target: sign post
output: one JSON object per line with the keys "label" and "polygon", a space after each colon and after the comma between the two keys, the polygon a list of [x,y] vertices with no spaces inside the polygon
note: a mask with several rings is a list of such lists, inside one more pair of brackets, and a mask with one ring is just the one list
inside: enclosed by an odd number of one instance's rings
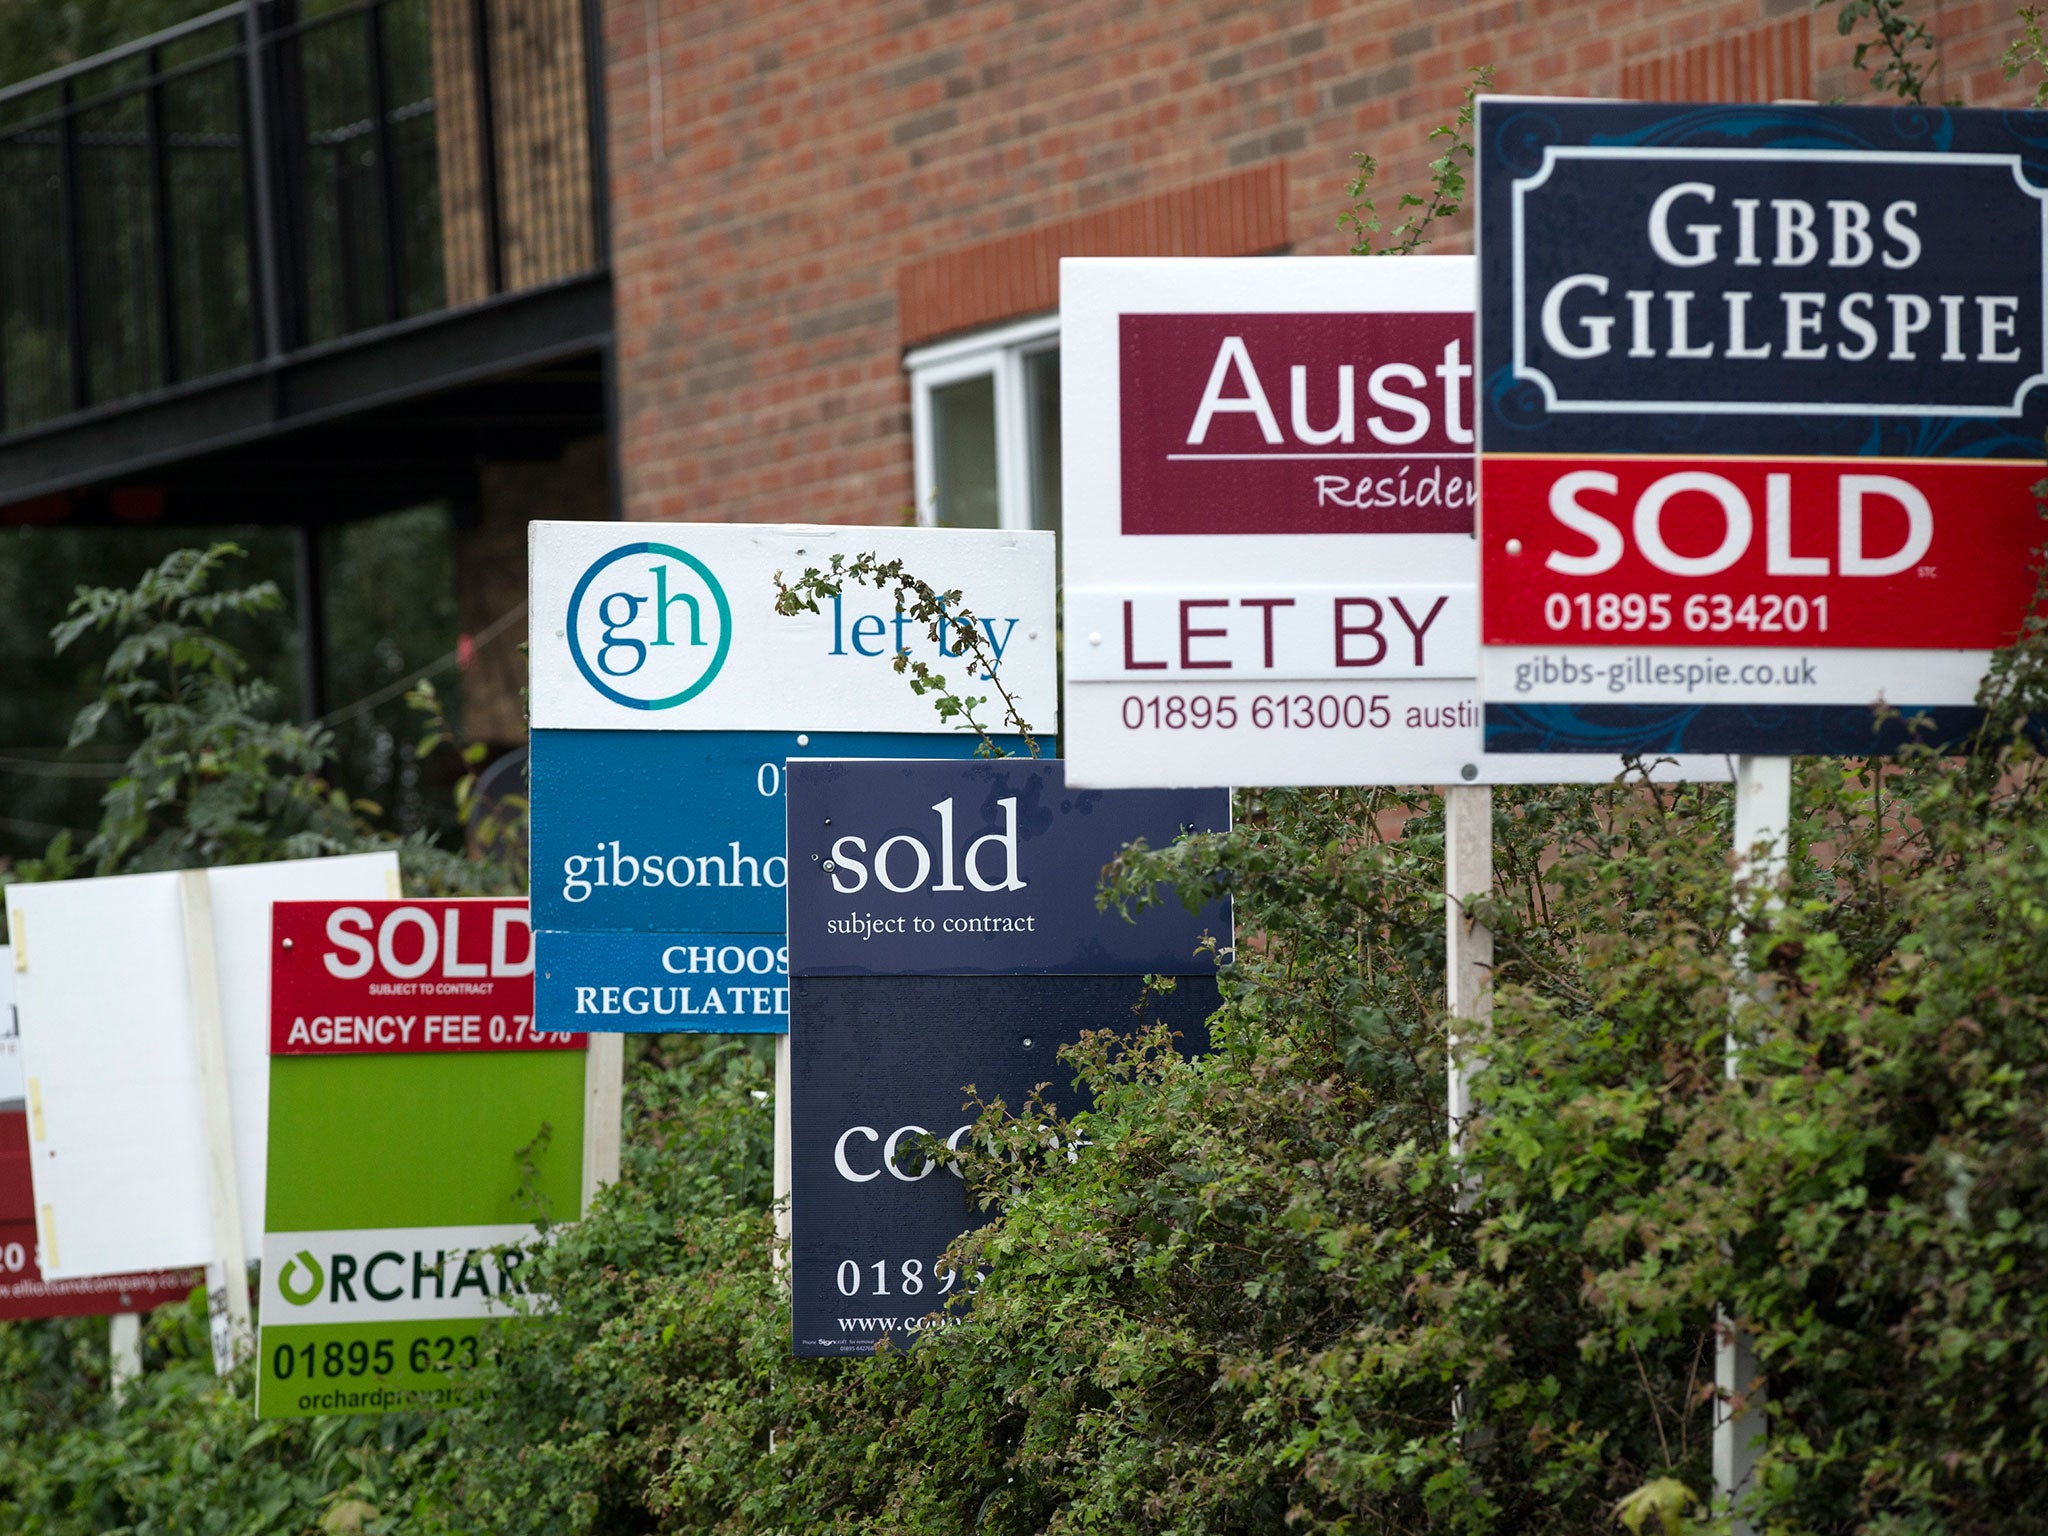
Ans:
{"label": "sign post", "polygon": [[[1748,1488],[1768,1430],[1752,1338],[1739,1322],[1724,1311],[1717,1316],[1716,1389],[1713,1452],[1716,1486],[1733,1503]],[[1780,757],[1744,757],[1737,760],[1733,814],[1736,888],[1775,890],[1786,870],[1791,810],[1791,759]],[[1731,1081],[1738,1075],[1741,1041],[1732,1027],[1726,1045],[1726,1074]],[[1754,1527],[1738,1511],[1734,1523],[1735,1536],[1751,1536]]]}
{"label": "sign post", "polygon": [[[937,1262],[954,1238],[982,1223],[954,1166],[918,1150],[925,1136],[959,1149],[972,1128],[971,1093],[1019,1112],[1036,1088],[1064,1115],[1086,1107],[1057,1052],[1091,1028],[1129,1033],[1157,1019],[1180,1035],[1183,1050],[1204,1048],[1206,1019],[1216,1008],[1215,953],[1232,943],[1227,902],[1191,914],[1171,899],[1127,920],[1094,904],[1102,868],[1133,839],[1164,847],[1185,830],[1221,830],[1229,814],[1224,791],[1079,791],[1067,787],[1060,762],[1007,759],[964,763],[875,761],[791,764],[789,804],[794,1232],[791,1252],[794,1349],[799,1356],[862,1355],[962,1320],[952,1302],[981,1283]],[[1170,989],[1147,995],[1147,976],[1172,978]]]}
{"label": "sign post", "polygon": [[[1444,788],[1446,893],[1446,1013],[1450,1022],[1447,1046],[1449,1060],[1448,1093],[1449,1142],[1454,1152],[1462,1153],[1472,1107],[1471,1078],[1484,1064],[1478,1052],[1491,1011],[1493,933],[1465,908],[1468,902],[1492,894],[1492,789],[1488,786],[1451,785]],[[1465,1039],[1458,1032],[1459,1021],[1472,1027],[1479,1039]],[[1476,1188],[1467,1183],[1468,1193],[1476,1196]]]}
{"label": "sign post", "polygon": [[520,1273],[540,1224],[580,1216],[587,1193],[584,1038],[533,1027],[533,948],[523,899],[278,903],[273,912],[270,1125],[257,1409],[260,1419],[383,1411],[447,1402],[460,1390],[459,1371],[475,1362],[484,1319],[513,1314],[535,1302]]}
{"label": "sign post", "polygon": [[[1991,652],[2019,636],[2033,592],[2038,522],[2033,495],[2048,397],[2048,164],[2017,118],[1994,112],[1600,103],[1491,97],[1477,104],[1480,410],[1481,691],[1491,753],[1722,752],[1738,754],[1735,818],[1738,880],[1778,879],[1786,856],[1791,754],[1862,755],[1917,738],[1938,746],[1967,732]],[[1720,1317],[1714,1457],[1718,1492],[1738,1531],[1766,1425],[1755,1357],[1738,1319]]]}

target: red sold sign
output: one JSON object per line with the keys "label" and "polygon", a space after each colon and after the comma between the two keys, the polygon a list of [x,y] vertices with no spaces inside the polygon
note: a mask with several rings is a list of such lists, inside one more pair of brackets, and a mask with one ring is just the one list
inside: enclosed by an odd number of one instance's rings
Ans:
{"label": "red sold sign", "polygon": [[583,1049],[585,1035],[537,1031],[533,1026],[533,944],[526,900],[487,898],[368,902],[278,902],[273,908],[271,1052],[276,1055]]}
{"label": "red sold sign", "polygon": [[0,1110],[0,1319],[103,1315],[121,1312],[144,1312],[166,1303],[183,1300],[205,1280],[203,1270],[195,1269],[105,1276],[46,1282],[39,1269],[30,1170],[30,1146],[26,1113],[18,1108]]}
{"label": "red sold sign", "polygon": [[1989,650],[2013,642],[2034,588],[2033,550],[2043,537],[2031,487],[2041,476],[2038,462],[1976,459],[1688,458],[1498,454],[1485,460],[1484,644],[1498,646],[1630,644],[1835,648]]}

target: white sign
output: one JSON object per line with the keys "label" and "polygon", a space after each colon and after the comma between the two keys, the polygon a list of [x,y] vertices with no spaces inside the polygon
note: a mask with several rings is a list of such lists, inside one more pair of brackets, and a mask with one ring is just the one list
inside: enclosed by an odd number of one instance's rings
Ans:
{"label": "white sign", "polygon": [[[1476,678],[1479,634],[1474,513],[1473,261],[1468,257],[1067,260],[1062,261],[1062,408],[1066,675],[1062,743],[1070,783],[1097,788],[1224,784],[1404,784],[1604,781],[1621,771],[1620,759],[1483,754]],[[1689,777],[1726,776],[1722,759],[1690,763]]]}
{"label": "white sign", "polygon": [[980,717],[994,732],[1008,729],[988,678],[899,612],[892,594],[851,582],[816,615],[782,616],[775,611],[777,573],[792,584],[812,567],[828,571],[832,555],[903,559],[907,572],[942,592],[963,591],[1005,685],[1033,727],[1051,732],[1055,702],[1053,538],[1049,532],[748,524],[539,522],[530,525],[532,723],[535,728],[952,732],[961,726],[940,720],[929,697],[915,695],[892,665],[899,649],[929,663],[956,693],[990,698]]}
{"label": "white sign", "polygon": [[497,1224],[266,1233],[262,1248],[265,1301],[272,1324],[301,1324],[460,1319],[502,1316],[538,1302],[520,1274],[537,1235],[534,1226]]}
{"label": "white sign", "polygon": [[[216,1259],[207,1178],[208,1119],[200,1081],[200,1050],[178,871],[6,886],[5,898],[14,955],[21,1058],[30,1122],[30,1151],[45,1279],[67,1279],[210,1263]],[[263,1234],[268,1088],[270,904],[276,900],[379,900],[400,895],[397,856],[389,852],[207,870],[236,1183],[245,1253],[259,1253]]]}

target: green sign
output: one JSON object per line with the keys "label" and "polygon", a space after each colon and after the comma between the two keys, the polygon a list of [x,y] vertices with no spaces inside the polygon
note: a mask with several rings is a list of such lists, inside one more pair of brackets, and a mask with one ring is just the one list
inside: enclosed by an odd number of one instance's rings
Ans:
{"label": "green sign", "polygon": [[[460,1009],[489,1021],[510,1006],[491,976],[475,982],[422,982],[413,966],[427,923],[403,932],[362,976],[333,980],[321,963],[330,914],[408,908],[430,913],[437,933],[443,912],[517,903],[435,902],[402,903],[280,903],[275,910],[267,1191],[259,1322],[258,1418],[282,1418],[396,1410],[444,1403],[460,1390],[486,1320],[545,1310],[523,1277],[541,1222],[574,1221],[581,1213],[585,1062],[581,1036],[542,1036],[524,1050],[422,1046],[426,1020],[455,1017],[442,986],[467,988]],[[530,940],[526,940],[523,997],[515,1014],[531,1014]],[[346,1041],[340,1046],[287,1045],[298,1022],[297,1037]],[[380,973],[394,960],[410,992]],[[370,1021],[336,1030],[325,1020]]]}

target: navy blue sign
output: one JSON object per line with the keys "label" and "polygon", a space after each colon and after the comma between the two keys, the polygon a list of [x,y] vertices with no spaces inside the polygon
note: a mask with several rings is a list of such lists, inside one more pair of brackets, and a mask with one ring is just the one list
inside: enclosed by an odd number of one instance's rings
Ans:
{"label": "navy blue sign", "polygon": [[1133,791],[1069,790],[1061,762],[1012,758],[990,762],[792,763],[788,830],[794,870],[789,895],[789,927],[804,938],[792,952],[800,975],[1019,974],[1198,974],[1213,971],[1213,961],[1196,950],[1202,933],[1222,934],[1228,911],[1222,902],[1191,916],[1175,902],[1153,907],[1129,921],[1095,910],[1103,866],[1133,840],[1164,847],[1183,831],[1226,826],[1229,800],[1223,790]]}
{"label": "navy blue sign", "polygon": [[1779,106],[1687,106],[1483,98],[1479,108],[1482,452],[1664,452],[2037,457],[2048,410],[2048,355],[2044,355],[2044,209],[2048,209],[2048,114]]}
{"label": "navy blue sign", "polygon": [[964,1320],[947,1302],[978,1289],[982,1275],[951,1270],[940,1259],[955,1238],[988,1219],[970,1204],[962,1177],[950,1166],[934,1163],[909,1145],[926,1134],[961,1147],[975,1118],[967,1089],[1017,1112],[1037,1086],[1063,1116],[1087,1107],[1058,1051],[1086,1030],[1132,1030],[1159,1021],[1175,1031],[1185,1053],[1206,1048],[1205,1021],[1219,1001],[1214,977],[1179,977],[1170,991],[1146,996],[1140,977],[928,977],[797,978],[791,1040],[793,1097],[793,1339],[798,1356],[864,1355],[885,1338],[900,1349],[925,1332]]}
{"label": "navy blue sign", "polygon": [[[1183,1049],[1202,1050],[1217,995],[1213,949],[1232,942],[1227,902],[1190,912],[1172,898],[1130,922],[1095,905],[1102,868],[1133,840],[1164,848],[1185,830],[1227,826],[1226,791],[1070,791],[1059,762],[1011,759],[968,762],[802,762],[789,765],[794,1347],[799,1355],[868,1354],[884,1338],[902,1347],[928,1329],[960,1320],[946,1303],[981,1283],[938,1262],[950,1242],[981,1221],[956,1170],[913,1150],[925,1134],[960,1147],[974,1118],[971,1095],[1019,1109],[1038,1087],[1064,1115],[1087,1107],[1056,1053],[1086,1030],[1132,1031],[1161,1021],[1180,1035]],[[1166,990],[1146,992],[1145,974],[1173,977]]]}
{"label": "navy blue sign", "polygon": [[533,821],[530,866],[536,953],[536,1015],[540,1027],[559,1030],[782,1032],[788,1020],[787,953],[783,936],[788,869],[784,843],[784,763],[805,755],[962,756],[974,750],[974,737],[927,734],[534,730],[531,739],[531,793],[550,813]]}

